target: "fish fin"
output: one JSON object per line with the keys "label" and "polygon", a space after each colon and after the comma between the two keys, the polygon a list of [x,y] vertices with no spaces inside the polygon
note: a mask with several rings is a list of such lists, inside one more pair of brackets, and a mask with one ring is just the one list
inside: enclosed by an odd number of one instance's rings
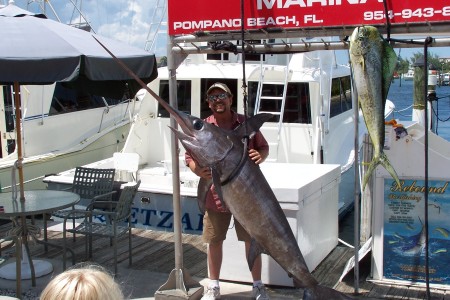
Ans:
{"label": "fish fin", "polygon": [[395,170],[390,163],[390,162],[388,158],[384,152],[382,152],[379,157],[374,157],[369,165],[368,169],[365,174],[363,182],[363,189],[364,191],[365,187],[369,180],[376,167],[380,164],[386,169],[396,182],[398,186],[401,186],[400,181],[397,174]]}
{"label": "fish fin", "polygon": [[385,168],[396,182],[399,188],[401,185],[401,184],[397,174],[395,170],[392,166],[387,156],[382,152],[380,155],[380,161],[381,165]]}
{"label": "fish fin", "polygon": [[392,47],[389,42],[383,39],[382,44],[383,49],[382,62],[382,93],[384,102],[387,99],[388,93],[393,77],[396,66],[398,62],[397,55]]}
{"label": "fish fin", "polygon": [[221,204],[223,208],[226,208],[226,206],[223,200],[223,195],[221,187],[221,182],[219,173],[213,168],[211,169],[212,179],[214,184],[215,190],[220,200]]}
{"label": "fish fin", "polygon": [[265,253],[264,249],[252,238],[250,244],[250,248],[248,254],[247,260],[249,268],[249,270],[252,270],[254,263],[256,259],[261,253]]}
{"label": "fish fin", "polygon": [[197,197],[199,209],[202,214],[206,213],[205,212],[206,199],[208,191],[210,190],[212,184],[212,180],[208,180],[204,178],[200,178],[197,190]]}
{"label": "fish fin", "polygon": [[373,172],[379,163],[380,163],[379,160],[374,157],[370,163],[368,164],[368,168],[364,176],[363,183],[363,190],[365,190],[365,187],[369,181]]}
{"label": "fish fin", "polygon": [[273,115],[269,113],[261,113],[247,119],[247,121],[239,125],[234,131],[238,136],[242,137],[247,136],[251,136],[256,133],[265,122],[269,120],[273,117]]}

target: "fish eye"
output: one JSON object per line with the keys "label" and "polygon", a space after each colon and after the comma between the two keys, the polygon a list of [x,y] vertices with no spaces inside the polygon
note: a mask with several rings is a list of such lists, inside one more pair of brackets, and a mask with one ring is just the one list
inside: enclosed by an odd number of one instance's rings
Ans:
{"label": "fish eye", "polygon": [[198,119],[197,119],[193,121],[193,128],[196,130],[201,130],[203,128],[204,124],[202,120]]}

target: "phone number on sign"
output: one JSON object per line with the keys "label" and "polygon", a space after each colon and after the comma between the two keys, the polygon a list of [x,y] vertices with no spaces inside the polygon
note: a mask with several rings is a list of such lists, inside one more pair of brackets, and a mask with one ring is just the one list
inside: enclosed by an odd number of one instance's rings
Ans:
{"label": "phone number on sign", "polygon": [[[439,15],[446,16],[450,16],[450,6],[445,6],[440,9],[430,8],[407,9],[403,9],[403,10],[399,12],[395,12],[391,10],[388,13],[389,19],[393,19],[395,17],[399,17],[404,19],[419,18],[430,18]],[[364,20],[370,21],[371,20],[382,20],[386,18],[386,15],[384,11],[365,11],[364,14]]]}

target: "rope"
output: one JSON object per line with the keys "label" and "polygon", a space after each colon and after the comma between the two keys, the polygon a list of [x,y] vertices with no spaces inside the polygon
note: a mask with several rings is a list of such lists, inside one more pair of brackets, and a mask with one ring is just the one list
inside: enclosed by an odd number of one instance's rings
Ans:
{"label": "rope", "polygon": [[11,169],[11,184],[12,200],[15,201],[17,200],[17,186],[16,171],[18,168],[19,162],[17,159]]}
{"label": "rope", "polygon": [[[244,115],[244,125],[245,123],[244,130],[245,128],[244,137],[244,141],[245,139],[244,145],[247,146],[248,144],[249,139],[247,119],[248,115],[248,102],[247,85],[246,80],[245,63],[246,65],[245,56],[244,44],[245,38],[245,18],[244,16],[245,0],[241,0],[241,46],[242,52],[241,50],[242,60],[242,65],[243,71],[242,69],[243,74],[242,83],[243,103]],[[247,151],[247,149],[244,150]]]}
{"label": "rope", "polygon": [[[450,120],[450,115],[447,119],[443,119],[439,118],[439,105],[437,105],[435,110],[433,106],[431,106],[432,108],[433,113],[435,117],[436,117],[438,121],[442,122],[446,122]],[[438,99],[450,98],[450,96],[446,96],[444,97],[439,97],[436,99],[440,100]]]}

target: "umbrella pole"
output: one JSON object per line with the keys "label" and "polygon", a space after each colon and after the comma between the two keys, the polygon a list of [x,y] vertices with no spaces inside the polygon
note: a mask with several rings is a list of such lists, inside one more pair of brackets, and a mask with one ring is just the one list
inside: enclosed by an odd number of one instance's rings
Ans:
{"label": "umbrella pole", "polygon": [[15,113],[16,135],[16,142],[18,161],[18,167],[17,165],[19,176],[20,198],[21,202],[25,200],[24,193],[24,183],[22,163],[23,159],[22,154],[22,148],[21,125],[21,111],[20,86],[18,82],[14,82],[13,89],[14,93]]}

